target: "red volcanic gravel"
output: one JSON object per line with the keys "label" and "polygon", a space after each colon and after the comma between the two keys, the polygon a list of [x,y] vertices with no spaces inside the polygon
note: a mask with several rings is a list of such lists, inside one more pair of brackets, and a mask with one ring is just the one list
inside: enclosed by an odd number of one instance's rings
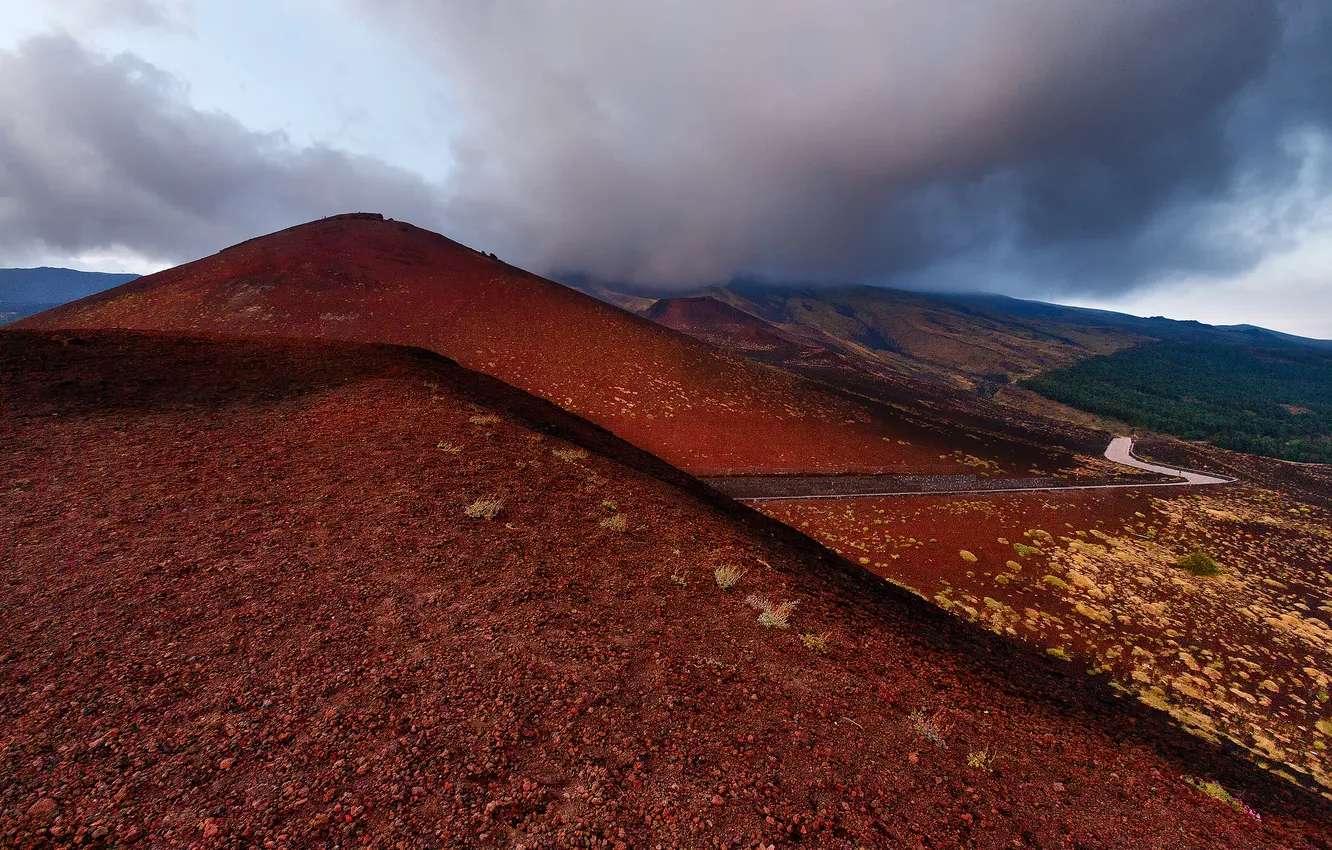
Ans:
{"label": "red volcanic gravel", "polygon": [[[635,847],[1326,848],[1332,814],[1326,804],[1172,729],[1166,719],[893,589],[770,520],[723,499],[593,426],[423,351],[343,344],[176,339],[160,335],[0,332],[0,611],[0,847]],[[1194,790],[1183,775],[1213,776],[1262,815],[1262,822]],[[746,595],[797,603],[787,629],[762,627]],[[718,589],[712,570],[727,563],[746,571],[730,592]],[[504,500],[494,519],[468,517],[463,509],[486,497]],[[928,741],[910,712],[938,725],[939,743]],[[827,652],[804,647],[800,635],[826,635]],[[994,757],[991,771],[968,765],[982,750]]]}
{"label": "red volcanic gravel", "polygon": [[[1009,586],[995,586],[993,578],[1015,554],[1011,542],[1030,543],[1023,531],[1048,528],[1056,533],[1073,533],[1072,529],[1108,529],[1114,532],[1137,521],[1134,512],[1151,511],[1153,499],[1187,496],[1189,488],[1117,489],[967,494],[947,496],[926,494],[890,497],[851,497],[840,499],[776,500],[760,503],[760,509],[870,570],[930,597],[950,587],[996,597],[1019,608],[1035,604],[1025,596],[1029,582],[1040,583],[1040,570],[1029,570]],[[964,549],[980,557],[978,564],[961,560],[957,554]]]}
{"label": "red volcanic gravel", "polygon": [[873,411],[786,372],[729,354],[571,289],[510,266],[429,231],[372,216],[350,216],[318,221],[249,241],[219,253],[27,319],[15,326],[34,328],[113,328],[333,339],[421,346],[554,402],[682,468],[720,475],[727,469],[842,471],[852,469],[953,467],[952,442],[884,409]]}

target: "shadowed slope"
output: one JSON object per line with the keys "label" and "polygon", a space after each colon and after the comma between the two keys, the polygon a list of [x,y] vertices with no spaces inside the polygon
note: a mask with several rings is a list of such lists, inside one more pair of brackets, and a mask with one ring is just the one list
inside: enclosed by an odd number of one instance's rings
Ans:
{"label": "shadowed slope", "polygon": [[431,232],[364,213],[319,221],[246,242],[212,256],[24,320],[19,328],[115,328],[323,338],[413,345],[427,348],[548,399],[595,422],[678,466],[701,471],[729,467],[836,470],[852,467],[940,465],[939,456],[954,447],[927,431],[822,390],[797,377],[723,352],[573,290],[508,265]]}

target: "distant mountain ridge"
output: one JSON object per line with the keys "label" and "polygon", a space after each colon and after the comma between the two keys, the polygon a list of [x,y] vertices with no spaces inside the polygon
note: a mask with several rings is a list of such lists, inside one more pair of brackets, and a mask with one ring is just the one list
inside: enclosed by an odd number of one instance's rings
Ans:
{"label": "distant mountain ridge", "polygon": [[97,293],[139,278],[134,274],[121,274],[79,271],[65,268],[40,267],[0,269],[0,325]]}
{"label": "distant mountain ridge", "polygon": [[600,284],[591,286],[577,279],[567,281],[589,293],[716,343],[724,334],[720,328],[686,327],[672,322],[681,314],[669,305],[705,295],[769,324],[775,332],[786,333],[861,361],[872,371],[926,379],[961,389],[990,393],[1001,386],[1052,369],[1065,368],[1081,360],[1153,341],[1201,342],[1262,347],[1307,346],[1332,349],[1332,341],[1315,340],[1246,325],[1221,326],[1157,317],[1146,318],[1110,311],[1030,301],[1001,295],[925,293],[861,285],[792,285],[743,280],[657,300],[651,308],[637,306],[643,299]]}
{"label": "distant mountain ridge", "polygon": [[981,309],[1073,323],[1130,329],[1161,340],[1236,342],[1248,345],[1286,343],[1332,348],[1332,341],[1299,336],[1250,324],[1224,325],[1211,325],[1194,320],[1179,320],[1162,316],[1142,317],[1108,310],[1062,305],[993,294],[938,294],[939,298]]}
{"label": "distant mountain ridge", "polygon": [[1281,339],[1300,345],[1308,345],[1316,347],[1332,349],[1332,340],[1327,340],[1305,337],[1286,333],[1249,324],[1240,324],[1224,326],[1214,326],[1222,330],[1249,333],[1254,331],[1275,336]]}

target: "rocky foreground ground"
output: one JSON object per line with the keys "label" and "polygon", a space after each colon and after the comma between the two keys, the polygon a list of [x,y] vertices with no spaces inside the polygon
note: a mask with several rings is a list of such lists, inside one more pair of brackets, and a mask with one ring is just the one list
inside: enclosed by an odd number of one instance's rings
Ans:
{"label": "rocky foreground ground", "polygon": [[[767,519],[730,503],[588,424],[425,352],[369,346],[190,339],[113,333],[0,332],[0,845],[7,847],[977,847],[1328,848],[1332,811],[1325,802],[1177,730],[1165,718],[1056,662],[934,609]],[[728,591],[718,586],[716,569],[733,565],[741,577]]]}

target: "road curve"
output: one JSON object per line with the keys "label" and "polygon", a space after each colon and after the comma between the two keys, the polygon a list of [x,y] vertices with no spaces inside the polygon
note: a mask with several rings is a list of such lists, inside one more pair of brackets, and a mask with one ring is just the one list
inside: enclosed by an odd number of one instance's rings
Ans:
{"label": "road curve", "polygon": [[1184,478],[1184,484],[1193,485],[1212,485],[1230,483],[1235,479],[1214,476],[1188,470],[1168,467],[1146,463],[1132,455],[1133,440],[1130,436],[1114,437],[1105,451],[1106,459],[1124,465],[1142,470]]}
{"label": "road curve", "polygon": [[[1114,437],[1103,455],[1109,460],[1133,468],[1174,477],[1182,480],[1162,482],[1083,484],[1035,487],[1015,482],[1013,486],[970,489],[927,490],[901,490],[878,492],[847,492],[839,494],[820,494],[814,495],[795,493],[746,497],[734,496],[738,501],[749,503],[772,501],[818,500],[856,498],[869,498],[916,495],[985,495],[999,493],[1030,492],[1050,492],[1066,490],[1097,490],[1160,487],[1207,486],[1233,483],[1237,479],[1146,463],[1132,455],[1132,437]],[[726,482],[733,479],[704,479],[709,484],[726,493]],[[778,476],[751,476],[758,478],[774,479]]]}

